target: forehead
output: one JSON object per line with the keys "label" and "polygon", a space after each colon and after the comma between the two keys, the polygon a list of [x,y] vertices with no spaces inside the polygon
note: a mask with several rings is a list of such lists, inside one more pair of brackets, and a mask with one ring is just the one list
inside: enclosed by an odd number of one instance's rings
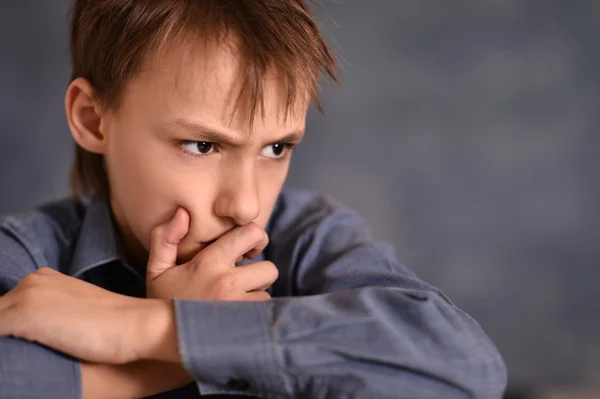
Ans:
{"label": "forehead", "polygon": [[263,99],[257,103],[253,113],[248,112],[252,86],[244,87],[244,70],[247,66],[237,50],[233,41],[214,44],[188,40],[181,43],[174,43],[150,54],[144,59],[140,73],[130,81],[124,91],[123,107],[143,106],[158,119],[175,119],[202,120],[213,125],[226,126],[237,131],[250,134],[256,131],[269,130],[277,130],[287,126],[296,127],[304,127],[308,105],[308,93],[297,98],[287,108],[287,95],[284,84],[276,71],[271,71],[262,77],[263,89],[259,94]]}

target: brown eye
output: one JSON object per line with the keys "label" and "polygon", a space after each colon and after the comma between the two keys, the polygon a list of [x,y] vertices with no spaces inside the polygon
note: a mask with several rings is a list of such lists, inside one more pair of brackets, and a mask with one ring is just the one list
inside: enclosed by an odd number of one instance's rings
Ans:
{"label": "brown eye", "polygon": [[275,144],[269,145],[263,148],[263,155],[269,158],[278,159],[282,158],[286,155],[286,150],[290,150],[293,145],[282,143]]}
{"label": "brown eye", "polygon": [[184,150],[196,156],[207,155],[215,151],[215,146],[213,142],[193,141],[183,141],[180,145]]}
{"label": "brown eye", "polygon": [[213,143],[209,142],[196,142],[197,149],[199,153],[203,154],[207,154],[208,153],[212,150],[213,146]]}
{"label": "brown eye", "polygon": [[283,152],[285,148],[284,149],[284,145],[280,144],[276,144],[272,146],[273,150],[273,153],[277,156],[281,155]]}

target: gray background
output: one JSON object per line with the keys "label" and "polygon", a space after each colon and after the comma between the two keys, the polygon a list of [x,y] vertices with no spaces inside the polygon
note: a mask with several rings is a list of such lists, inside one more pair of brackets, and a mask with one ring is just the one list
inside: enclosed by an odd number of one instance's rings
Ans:
{"label": "gray background", "polygon": [[[456,303],[475,317],[496,342],[508,363],[512,386],[600,383],[600,302],[597,297],[600,214],[596,209],[600,200],[599,121],[600,85],[600,2],[596,0],[483,0],[353,1],[326,2],[326,8],[340,26],[325,22],[327,36],[341,60],[344,71],[342,87],[324,87],[325,117],[310,115],[308,136],[296,154],[288,184],[325,190],[362,213],[377,237],[394,243],[400,260],[426,279],[443,289]],[[45,200],[66,195],[72,144],[64,118],[63,95],[69,76],[66,15],[68,0],[19,0],[0,3],[0,213],[23,210]]]}

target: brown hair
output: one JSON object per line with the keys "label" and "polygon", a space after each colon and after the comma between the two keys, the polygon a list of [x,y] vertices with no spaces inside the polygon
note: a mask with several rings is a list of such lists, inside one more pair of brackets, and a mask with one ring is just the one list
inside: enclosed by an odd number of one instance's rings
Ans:
{"label": "brown hair", "polygon": [[[285,115],[294,102],[307,92],[312,103],[321,111],[317,95],[319,80],[323,75],[338,83],[335,57],[321,34],[304,0],[75,0],[72,10],[70,44],[72,60],[72,80],[82,77],[88,80],[95,89],[95,96],[102,106],[112,110],[118,108],[119,98],[128,80],[138,73],[145,56],[177,41],[181,41],[192,35],[206,42],[219,43],[234,34],[242,65],[243,82],[236,106],[242,101],[251,123],[257,110],[263,111],[263,83],[268,72],[274,70],[281,79],[281,86],[287,98]],[[102,155],[91,153],[76,145],[75,158],[71,173],[71,187],[75,199],[93,193],[108,196],[108,182]]]}

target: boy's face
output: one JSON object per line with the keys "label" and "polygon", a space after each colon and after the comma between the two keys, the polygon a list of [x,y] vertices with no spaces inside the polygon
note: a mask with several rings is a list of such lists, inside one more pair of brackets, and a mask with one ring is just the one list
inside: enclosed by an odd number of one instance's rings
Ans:
{"label": "boy's face", "polygon": [[100,129],[107,139],[105,156],[110,185],[110,202],[128,253],[135,263],[145,262],[152,229],[171,218],[180,205],[190,214],[190,230],[179,246],[178,262],[187,262],[208,243],[236,226],[253,222],[265,228],[288,172],[291,152],[286,143],[297,143],[304,133],[307,108],[304,103],[295,105],[285,121],[281,110],[284,99],[274,78],[266,81],[264,98],[265,114],[257,113],[251,131],[243,101],[232,119],[232,114],[240,87],[241,77],[232,51],[222,48],[203,57],[200,50],[195,55],[181,47],[168,52],[168,56],[146,62],[142,72],[128,83],[117,111],[102,120]]}

